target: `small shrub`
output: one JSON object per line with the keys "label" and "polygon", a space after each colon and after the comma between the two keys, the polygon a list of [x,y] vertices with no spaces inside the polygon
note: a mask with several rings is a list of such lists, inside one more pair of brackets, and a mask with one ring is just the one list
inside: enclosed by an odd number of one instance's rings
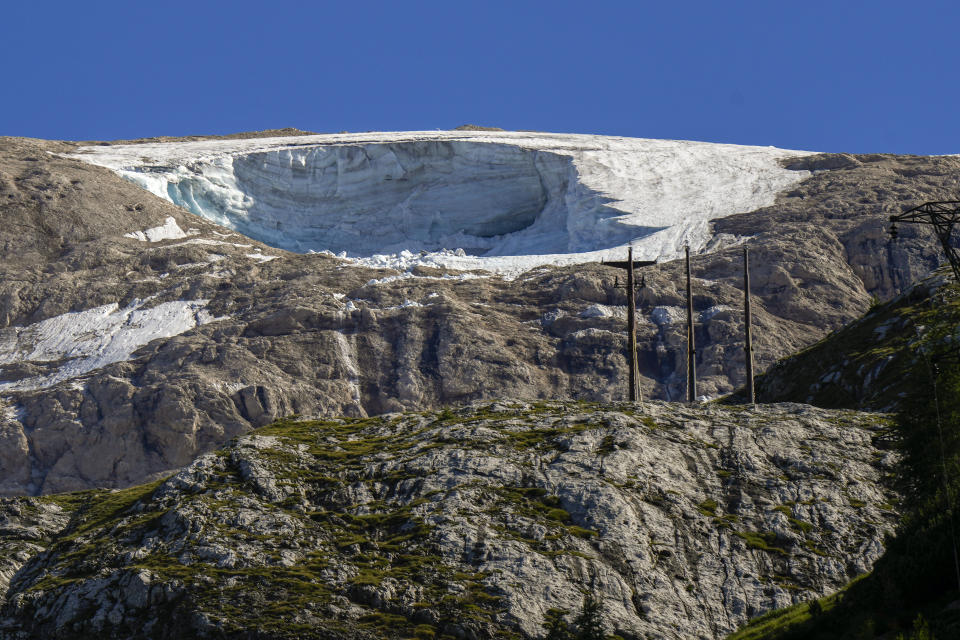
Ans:
{"label": "small shrub", "polygon": [[582,608],[580,613],[574,621],[573,625],[576,630],[574,637],[575,640],[605,640],[606,638],[602,617],[604,610],[602,602],[594,597],[591,593],[584,597]]}
{"label": "small shrub", "polygon": [[561,609],[551,608],[546,612],[544,622],[540,625],[547,631],[546,640],[605,640],[618,639],[619,636],[609,636],[605,634],[603,618],[604,610],[603,603],[591,594],[587,594],[584,598],[582,607],[580,612],[572,623],[568,623],[563,619],[569,612]]}
{"label": "small shrub", "polygon": [[567,622],[563,618],[569,612],[562,609],[552,608],[546,612],[544,621],[541,626],[547,631],[546,640],[569,640],[571,636],[570,628]]}
{"label": "small shrub", "polygon": [[773,545],[777,540],[776,534],[772,532],[734,531],[733,534],[744,540],[749,548],[776,553],[783,555],[790,555],[786,550]]}
{"label": "small shrub", "polygon": [[597,450],[596,453],[601,456],[605,456],[608,455],[614,451],[616,447],[614,439],[612,435],[606,435],[603,439],[600,446]]}
{"label": "small shrub", "polygon": [[808,610],[811,616],[820,616],[823,612],[823,608],[818,599],[812,599],[808,604]]}
{"label": "small shrub", "polygon": [[[925,619],[922,614],[918,614],[916,619],[914,620],[912,633],[907,640],[935,640],[930,630],[929,624]],[[899,634],[896,640],[904,640],[903,634]]]}
{"label": "small shrub", "polygon": [[698,509],[703,516],[711,517],[715,516],[718,505],[716,501],[712,499],[708,499],[698,504]]}
{"label": "small shrub", "polygon": [[548,511],[547,515],[552,519],[562,522],[567,522],[570,518],[570,514],[565,510],[561,508],[553,508]]}

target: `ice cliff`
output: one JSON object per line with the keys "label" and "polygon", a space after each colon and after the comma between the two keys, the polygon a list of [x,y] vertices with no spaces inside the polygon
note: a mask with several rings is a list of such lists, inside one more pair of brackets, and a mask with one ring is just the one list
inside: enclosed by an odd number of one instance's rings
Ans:
{"label": "ice cliff", "polygon": [[518,132],[435,132],[349,134],[81,147],[73,157],[104,166],[153,193],[206,218],[275,247],[298,252],[332,251],[377,264],[406,267],[413,263],[515,272],[541,264],[563,264],[596,261],[633,241],[640,259],[674,259],[685,244],[701,249],[710,239],[707,221],[772,205],[777,195],[810,175],[809,171],[783,169],[780,160],[809,154],[764,147],[583,135]]}

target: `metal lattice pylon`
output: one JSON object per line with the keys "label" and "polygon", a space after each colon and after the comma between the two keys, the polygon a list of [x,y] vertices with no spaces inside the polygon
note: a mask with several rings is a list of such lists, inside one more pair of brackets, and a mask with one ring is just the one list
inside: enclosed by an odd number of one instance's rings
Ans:
{"label": "metal lattice pylon", "polygon": [[895,239],[898,234],[897,223],[910,223],[925,224],[933,226],[957,281],[960,282],[960,255],[951,242],[951,238],[954,225],[960,221],[960,201],[931,201],[910,209],[901,214],[889,216],[891,224],[890,231],[891,237]]}

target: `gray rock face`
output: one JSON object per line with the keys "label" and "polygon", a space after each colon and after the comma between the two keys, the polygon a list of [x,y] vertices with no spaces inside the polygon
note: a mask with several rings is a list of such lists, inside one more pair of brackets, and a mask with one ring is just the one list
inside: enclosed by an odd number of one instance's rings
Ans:
{"label": "gray rock face", "polygon": [[44,550],[52,538],[62,531],[70,519],[70,512],[62,508],[54,502],[40,499],[14,498],[0,499],[0,593],[5,593],[12,578],[30,558]]}
{"label": "gray rock face", "polygon": [[[223,229],[138,189],[107,170],[47,153],[76,151],[74,144],[5,138],[0,147],[0,352],[0,494],[17,495],[131,485],[180,467],[235,436],[289,414],[361,416],[462,404],[501,397],[615,400],[623,398],[627,380],[624,292],[612,286],[619,271],[598,265],[539,268],[510,281],[483,273],[458,273],[422,268],[407,273],[361,267],[327,256],[289,254]],[[919,201],[947,197],[955,191],[960,160],[953,158],[814,156],[798,168],[815,174],[768,209],[716,220],[710,251],[694,258],[698,395],[718,396],[743,382],[741,261],[739,242],[751,248],[755,305],[755,358],[758,371],[859,316],[870,305],[870,296],[888,297],[937,264],[937,246],[906,228],[900,245],[885,245],[884,216]],[[672,262],[644,270],[648,287],[641,292],[639,332],[641,382],[647,397],[678,399],[685,396],[686,338],[682,265]],[[119,358],[44,386],[66,368],[81,368],[84,358],[41,327],[65,326],[109,308],[116,310],[82,332],[75,326],[68,333],[88,345],[106,343]],[[176,310],[177,334],[144,331]]]}
{"label": "gray rock face", "polygon": [[583,403],[500,403],[438,413],[392,414],[373,419],[281,423],[242,437],[225,450],[205,455],[166,481],[117,492],[96,492],[73,513],[68,526],[16,573],[0,614],[3,637],[128,637],[132,629],[154,638],[221,637],[242,630],[266,638],[321,637],[409,637],[418,631],[468,638],[537,637],[547,608],[579,609],[583,589],[603,600],[607,629],[629,638],[720,638],[754,615],[832,591],[871,568],[896,517],[882,481],[895,459],[873,443],[882,437],[885,420],[881,415],[821,410],[802,405],[771,405],[753,409],[684,406],[658,402],[601,407]]}

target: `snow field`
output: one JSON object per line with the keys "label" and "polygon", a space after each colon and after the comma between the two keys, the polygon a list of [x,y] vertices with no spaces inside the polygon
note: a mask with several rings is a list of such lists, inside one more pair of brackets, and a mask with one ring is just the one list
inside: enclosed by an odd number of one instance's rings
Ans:
{"label": "snow field", "polygon": [[62,362],[53,373],[0,384],[0,390],[22,390],[42,388],[76,377],[112,363],[128,360],[137,349],[155,339],[171,337],[216,320],[205,308],[209,300],[172,301],[145,308],[149,300],[135,300],[123,308],[114,303],[78,312],[70,312],[24,327],[11,327],[0,331],[0,365],[22,362]]}

